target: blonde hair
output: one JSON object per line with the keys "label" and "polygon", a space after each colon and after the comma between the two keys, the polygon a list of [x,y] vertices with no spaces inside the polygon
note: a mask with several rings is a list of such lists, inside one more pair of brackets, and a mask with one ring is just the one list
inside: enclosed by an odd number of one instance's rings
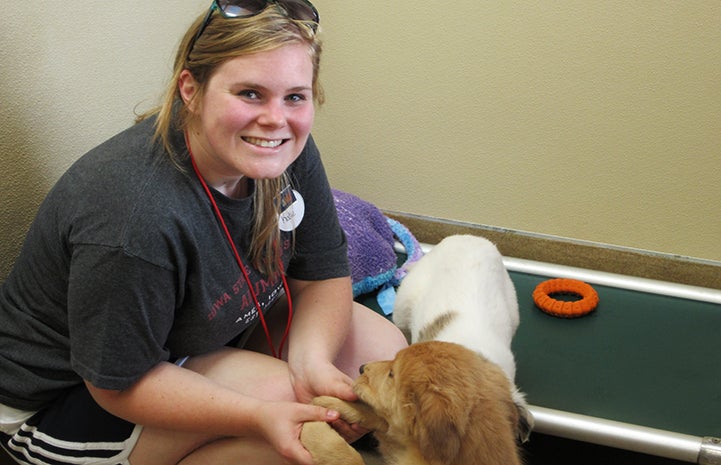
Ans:
{"label": "blonde hair", "polygon": [[[319,106],[324,102],[324,96],[318,78],[321,49],[321,43],[313,26],[307,22],[290,19],[276,4],[270,4],[260,14],[246,18],[223,18],[215,11],[201,36],[193,43],[206,14],[198,17],[184,35],[176,54],[173,73],[159,106],[136,118],[136,123],[156,115],[154,139],[162,144],[174,163],[180,168],[183,154],[177,153],[171,140],[174,131],[187,129],[195,116],[189,109],[190,102],[182,103],[178,85],[180,76],[184,69],[189,70],[199,85],[193,98],[202,101],[209,80],[220,65],[233,58],[276,49],[289,44],[299,43],[308,45],[308,52],[313,64],[312,90],[314,102]],[[280,246],[280,231],[278,226],[279,206],[279,192],[291,182],[286,172],[276,179],[256,180],[252,236],[249,257],[254,266],[263,273],[270,275],[279,272]]]}

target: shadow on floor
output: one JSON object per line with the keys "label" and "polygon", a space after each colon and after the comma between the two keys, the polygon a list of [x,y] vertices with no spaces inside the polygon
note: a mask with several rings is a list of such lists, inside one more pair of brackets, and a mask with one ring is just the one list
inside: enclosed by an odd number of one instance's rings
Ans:
{"label": "shadow on floor", "polygon": [[[525,465],[663,465],[689,465],[684,462],[597,445],[534,433],[528,443],[524,445],[522,453]],[[362,449],[360,450],[366,465],[385,465],[385,463],[375,451]]]}
{"label": "shadow on floor", "polygon": [[[523,447],[524,465],[667,465],[683,465],[687,463],[648,455],[550,436],[534,433],[529,442]],[[372,446],[364,445],[359,448],[366,465],[386,465]],[[14,465],[14,463],[5,452],[0,449],[0,465]]]}

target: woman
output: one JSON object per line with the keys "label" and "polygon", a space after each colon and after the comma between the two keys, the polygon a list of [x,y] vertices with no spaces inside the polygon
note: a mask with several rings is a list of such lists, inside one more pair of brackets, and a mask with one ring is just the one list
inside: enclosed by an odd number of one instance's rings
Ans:
{"label": "woman", "polygon": [[227,463],[260,464],[286,463],[311,464],[313,460],[297,439],[304,421],[329,421],[350,441],[363,433],[339,420],[336,412],[307,404],[314,396],[324,394],[354,400],[351,385],[359,366],[368,360],[391,358],[406,342],[390,322],[352,301],[345,238],[339,226],[326,176],[311,134],[315,104],[323,100],[317,77],[321,46],[316,36],[319,15],[307,1],[215,1],[206,15],[193,22],[178,50],[173,77],[161,107],[139,118],[139,123],[87,153],[59,180],[42,205],[14,269],[0,290],[0,365],[0,436],[4,448],[20,463],[77,463],[146,465]]}

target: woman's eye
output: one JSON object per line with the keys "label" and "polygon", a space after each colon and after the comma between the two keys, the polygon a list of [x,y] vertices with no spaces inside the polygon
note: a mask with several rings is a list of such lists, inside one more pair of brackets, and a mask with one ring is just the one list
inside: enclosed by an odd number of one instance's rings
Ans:
{"label": "woman's eye", "polygon": [[292,94],[288,96],[287,99],[288,100],[292,102],[301,102],[307,100],[306,96],[302,94]]}
{"label": "woman's eye", "polygon": [[250,99],[257,99],[259,98],[259,94],[255,91],[253,90],[247,89],[239,92],[238,95],[245,98]]}

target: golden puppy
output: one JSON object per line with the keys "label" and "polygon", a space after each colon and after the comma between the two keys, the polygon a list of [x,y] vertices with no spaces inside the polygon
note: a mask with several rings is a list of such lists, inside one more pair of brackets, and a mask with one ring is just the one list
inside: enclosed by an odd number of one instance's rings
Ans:
{"label": "golden puppy", "polygon": [[[511,397],[508,378],[500,368],[474,352],[455,343],[430,341],[411,345],[398,353],[394,360],[369,363],[361,368],[362,375],[355,381],[354,390],[361,400],[352,403],[329,397],[317,397],[313,403],[338,410],[346,421],[359,424],[374,431],[379,443],[379,450],[387,462],[396,465],[519,465],[520,459],[514,433],[518,420],[518,412]],[[314,451],[320,441],[317,436],[311,440],[319,428],[315,423],[306,433],[306,424],[301,438],[319,464],[356,464],[347,444],[335,447],[333,459],[325,460],[325,452]],[[338,435],[327,426],[329,435]]]}

